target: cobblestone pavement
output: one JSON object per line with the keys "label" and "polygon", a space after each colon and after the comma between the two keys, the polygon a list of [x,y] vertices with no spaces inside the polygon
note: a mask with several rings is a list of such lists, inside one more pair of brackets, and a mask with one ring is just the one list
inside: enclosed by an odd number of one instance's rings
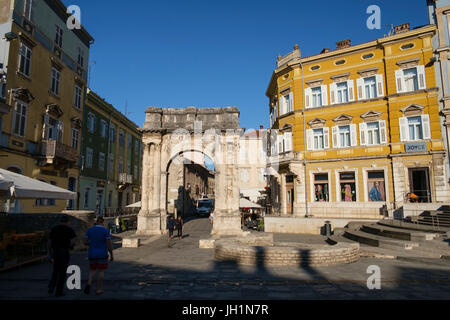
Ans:
{"label": "cobblestone pavement", "polygon": [[[261,265],[254,267],[242,267],[230,262],[218,262],[214,260],[212,249],[198,249],[198,240],[209,238],[211,227],[208,219],[195,219],[185,223],[185,238],[176,241],[171,249],[167,245],[167,238],[163,236],[136,249],[122,248],[115,249],[115,260],[110,266],[106,273],[104,289],[106,293],[99,297],[92,294],[88,296],[83,294],[81,290],[66,290],[67,295],[62,298],[56,298],[47,294],[47,283],[52,270],[49,263],[38,263],[0,274],[0,299],[62,299],[66,300],[117,299],[138,299],[237,300],[244,299],[267,300],[330,299],[346,300],[365,299],[450,299],[450,261],[440,260],[425,260],[418,262],[409,262],[390,259],[374,259],[362,258],[354,264],[323,267],[266,267]],[[366,285],[369,275],[366,268],[371,265],[378,265],[381,270],[381,290],[369,290]],[[301,235],[283,235],[275,234],[275,241],[292,241],[322,243],[325,239],[321,236]],[[71,263],[81,266],[83,287],[88,275],[87,252],[72,253]]]}

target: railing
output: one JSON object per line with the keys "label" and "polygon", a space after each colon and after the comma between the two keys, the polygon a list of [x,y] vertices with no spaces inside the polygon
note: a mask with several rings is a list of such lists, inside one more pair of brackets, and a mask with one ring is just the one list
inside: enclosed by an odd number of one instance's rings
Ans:
{"label": "railing", "polygon": [[77,154],[77,150],[71,147],[53,140],[45,140],[40,143],[39,154],[47,158],[59,158],[68,161],[72,162],[76,162],[78,158]]}
{"label": "railing", "polygon": [[103,208],[98,214],[104,217],[105,218],[114,218],[124,216],[136,215],[139,213],[140,209],[139,207],[127,208],[129,207],[122,207],[120,208]]}
{"label": "railing", "polygon": [[132,175],[125,173],[120,173],[119,176],[119,183],[122,184],[132,184],[133,182],[133,175]]}

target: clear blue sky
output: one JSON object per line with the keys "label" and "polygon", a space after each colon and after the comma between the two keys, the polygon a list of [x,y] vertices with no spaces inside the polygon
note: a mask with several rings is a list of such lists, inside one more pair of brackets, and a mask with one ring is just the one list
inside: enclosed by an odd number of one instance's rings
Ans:
{"label": "clear blue sky", "polygon": [[[80,5],[82,23],[95,40],[89,60],[97,63],[91,67],[91,88],[124,113],[127,100],[129,118],[141,127],[144,120],[144,111],[147,106],[170,107],[214,107],[237,106],[241,112],[240,120],[242,128],[259,128],[260,124],[269,126],[268,101],[265,94],[278,54],[285,55],[293,49],[294,44],[299,44],[304,56],[316,54],[326,47],[334,49],[337,41],[349,38],[354,45],[381,37],[389,32],[390,26],[408,22],[414,27],[428,24],[426,0],[392,0],[292,1],[239,0],[207,1],[184,0],[144,1],[64,0],[65,5]],[[382,30],[366,29],[367,7],[373,4],[381,7]]]}

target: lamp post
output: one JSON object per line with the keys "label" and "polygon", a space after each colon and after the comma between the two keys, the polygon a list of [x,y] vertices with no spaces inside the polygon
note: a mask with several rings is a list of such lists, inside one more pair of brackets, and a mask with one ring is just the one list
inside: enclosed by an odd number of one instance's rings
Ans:
{"label": "lamp post", "polygon": [[305,205],[305,217],[310,217],[309,212],[307,193],[308,188],[307,169],[307,142],[306,129],[305,106],[305,100],[306,98],[304,92],[304,77],[302,60],[301,52],[297,44],[295,47],[299,52],[300,56],[299,57],[300,66],[301,70],[302,88],[302,107],[303,127],[304,155],[303,159],[304,167],[304,185],[305,189],[304,193]]}

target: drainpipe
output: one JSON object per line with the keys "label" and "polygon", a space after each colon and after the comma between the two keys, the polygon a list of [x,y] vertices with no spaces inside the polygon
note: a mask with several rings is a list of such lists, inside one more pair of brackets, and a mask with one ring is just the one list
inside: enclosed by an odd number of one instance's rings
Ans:
{"label": "drainpipe", "polygon": [[306,132],[306,128],[305,107],[305,100],[306,98],[304,94],[304,80],[303,65],[301,59],[301,50],[300,53],[300,66],[301,70],[302,86],[302,108],[303,120],[304,150],[304,184],[305,190],[304,194],[305,200],[305,215],[306,217],[310,217],[308,205],[307,192],[308,194],[307,164],[307,151]]}

